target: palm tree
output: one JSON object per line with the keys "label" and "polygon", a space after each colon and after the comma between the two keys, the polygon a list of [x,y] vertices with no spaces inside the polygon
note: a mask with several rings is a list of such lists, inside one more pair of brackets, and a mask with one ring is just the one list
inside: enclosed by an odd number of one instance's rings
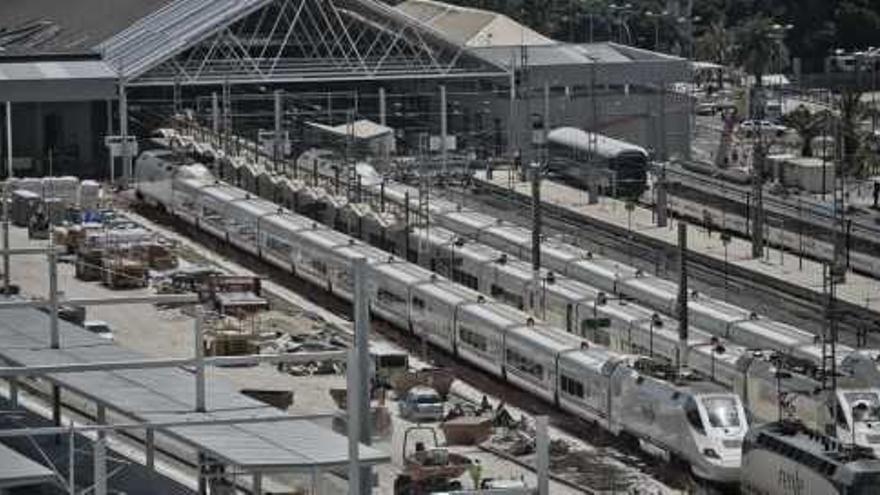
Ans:
{"label": "palm tree", "polygon": [[794,110],[782,116],[782,123],[787,126],[795,130],[801,140],[801,155],[805,157],[813,157],[812,142],[814,138],[822,134],[829,115],[828,111],[812,112],[806,106],[800,105]]}
{"label": "palm tree", "polygon": [[755,82],[752,92],[750,115],[756,118],[763,118],[763,77],[769,69],[774,56],[778,51],[777,47],[778,39],[778,27],[770,18],[760,15],[745,22],[736,29],[733,56],[738,65],[747,73],[754,76]]}
{"label": "palm tree", "polygon": [[857,175],[860,171],[861,167],[864,136],[859,128],[861,121],[869,115],[870,109],[862,100],[862,92],[854,89],[844,89],[835,103],[835,109],[838,116],[838,147],[841,151],[842,165],[842,172],[848,176]]}
{"label": "palm tree", "polygon": [[[734,46],[732,33],[724,25],[722,21],[712,23],[704,33],[695,42],[696,47],[695,49],[697,58],[715,63],[722,66],[727,66],[732,62],[734,53]],[[723,83],[724,75],[722,70],[719,70],[717,76],[719,89],[723,89]]]}

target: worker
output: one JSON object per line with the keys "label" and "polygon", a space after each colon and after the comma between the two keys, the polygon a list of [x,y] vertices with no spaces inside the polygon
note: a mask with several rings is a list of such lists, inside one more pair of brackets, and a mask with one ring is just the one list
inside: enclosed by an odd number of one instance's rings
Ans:
{"label": "worker", "polygon": [[873,206],[876,210],[878,207],[878,201],[880,201],[880,181],[874,181],[873,188]]}
{"label": "worker", "polygon": [[475,459],[472,464],[468,468],[468,472],[471,478],[473,484],[474,490],[480,490],[480,483],[482,476],[482,472],[483,468],[479,460]]}

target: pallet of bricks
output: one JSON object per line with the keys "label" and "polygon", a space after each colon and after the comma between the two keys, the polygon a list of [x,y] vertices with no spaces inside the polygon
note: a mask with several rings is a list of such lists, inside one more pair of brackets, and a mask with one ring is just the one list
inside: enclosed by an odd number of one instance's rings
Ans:
{"label": "pallet of bricks", "polygon": [[143,229],[112,229],[106,228],[89,230],[83,235],[77,249],[76,274],[77,278],[88,281],[100,281],[108,287],[116,289],[146,287],[148,278],[148,264],[144,258],[144,250],[140,247],[153,241],[153,234]]}

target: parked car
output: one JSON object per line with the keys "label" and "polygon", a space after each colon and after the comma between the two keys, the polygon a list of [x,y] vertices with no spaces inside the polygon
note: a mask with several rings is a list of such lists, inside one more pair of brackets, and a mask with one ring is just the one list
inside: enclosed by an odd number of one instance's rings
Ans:
{"label": "parked car", "polygon": [[444,415],[444,407],[443,402],[439,394],[433,388],[421,386],[417,386],[410,389],[400,401],[400,415],[404,418],[417,421],[440,421]]}
{"label": "parked car", "polygon": [[92,320],[84,322],[83,327],[87,330],[93,333],[99,337],[109,340],[113,340],[113,334],[112,330],[110,326],[107,322],[98,320]]}
{"label": "parked car", "polygon": [[745,120],[739,124],[739,131],[747,137],[752,137],[758,134],[768,136],[783,137],[789,129],[787,127],[764,120]]}
{"label": "parked car", "polygon": [[716,114],[716,106],[712,103],[705,102],[697,105],[696,111],[697,115],[706,116],[710,116]]}

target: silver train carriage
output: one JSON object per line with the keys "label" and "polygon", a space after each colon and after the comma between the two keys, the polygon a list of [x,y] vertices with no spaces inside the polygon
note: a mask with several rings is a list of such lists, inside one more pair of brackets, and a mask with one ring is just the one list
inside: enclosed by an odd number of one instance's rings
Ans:
{"label": "silver train carriage", "polygon": [[551,172],[572,180],[583,186],[598,184],[606,193],[621,197],[637,198],[646,190],[648,162],[648,153],[644,148],[618,139],[572,127],[560,127],[550,131],[547,136],[547,144],[549,151],[549,168]]}
{"label": "silver train carriage", "polygon": [[[520,309],[530,311],[552,325],[619,352],[645,355],[665,362],[672,368],[682,359],[676,321],[625,299],[606,297],[604,293],[582,283],[543,269],[535,276],[530,264],[483,244],[467,240],[445,228],[414,228],[411,233],[411,245],[418,246],[416,260],[423,265],[460,283]],[[687,349],[687,366],[709,380],[722,384],[737,393],[754,418],[763,422],[775,421],[782,417],[796,417],[816,430],[831,427],[836,434],[851,437],[855,428],[857,444],[880,451],[880,438],[873,434],[874,421],[869,418],[860,421],[844,414],[835,419],[832,403],[844,411],[850,409],[852,394],[868,394],[877,398],[880,388],[866,389],[856,380],[840,378],[840,390],[846,392],[831,398],[817,380],[803,373],[776,370],[776,354],[772,349],[757,351],[768,342],[750,338],[751,346],[742,346],[691,325]],[[779,325],[785,330],[793,328]]]}
{"label": "silver train carriage", "polygon": [[205,178],[195,179],[181,170],[172,181],[170,198],[166,191],[157,194],[141,167],[137,190],[147,203],[161,203],[169,212],[219,238],[318,285],[344,299],[351,300],[352,282],[350,270],[353,259],[367,258],[371,311],[404,329],[408,328],[462,359],[571,412],[606,426],[610,431],[630,433],[641,442],[688,462],[697,476],[717,482],[734,482],[739,478],[740,444],[748,425],[739,397],[712,385],[697,383],[682,387],[651,376],[645,363],[601,348],[586,347],[583,340],[530,318],[527,314],[487,298],[466,287],[449,282],[426,269],[410,264],[263,200],[251,197],[245,191]]}
{"label": "silver train carriage", "polygon": [[754,427],[748,432],[743,448],[743,469],[741,493],[751,495],[774,495],[778,494],[805,495],[872,495],[880,492],[880,460],[874,455],[852,446],[844,440],[824,436],[796,423],[788,422],[779,422]]}

